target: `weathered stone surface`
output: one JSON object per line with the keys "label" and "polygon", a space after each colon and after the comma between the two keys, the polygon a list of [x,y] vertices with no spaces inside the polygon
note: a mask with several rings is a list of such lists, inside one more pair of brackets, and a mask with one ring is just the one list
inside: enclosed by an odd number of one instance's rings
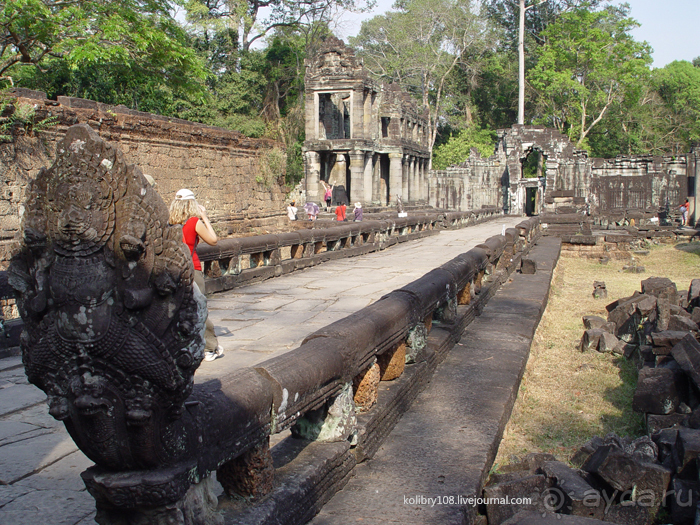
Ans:
{"label": "weathered stone surface", "polygon": [[597,299],[607,299],[608,295],[606,285],[604,282],[598,281],[594,281],[593,286],[594,288],[593,293],[593,297]]}
{"label": "weathered stone surface", "polygon": [[605,332],[600,336],[597,350],[602,353],[610,353],[614,352],[620,342],[613,334],[608,332]]}
{"label": "weathered stone surface", "polygon": [[357,421],[356,408],[354,403],[352,385],[348,382],[335,397],[325,403],[323,407],[315,410],[309,411],[296,421],[291,430],[294,436],[312,441],[329,442],[346,441],[355,431]]}
{"label": "weathered stone surface", "polygon": [[601,338],[606,332],[600,329],[591,329],[585,331],[580,342],[579,348],[583,352],[593,350],[598,350],[599,343]]}
{"label": "weathered stone surface", "polygon": [[238,495],[257,499],[272,491],[274,479],[274,468],[269,446],[269,440],[265,440],[250,450],[220,466],[217,470],[217,479],[224,488],[225,492],[230,496]]}
{"label": "weathered stone surface", "polygon": [[[673,348],[679,341],[689,334],[685,331],[673,331],[668,330],[664,331],[651,333],[651,339],[652,343],[655,348],[668,348],[669,350],[665,353],[670,353],[670,349]],[[660,354],[660,352],[655,351],[655,353]]]}
{"label": "weathered stone surface", "polygon": [[698,332],[698,325],[688,317],[676,315],[671,315],[669,321],[668,330],[675,331],[689,331]]}
{"label": "weathered stone surface", "polygon": [[612,505],[608,508],[605,514],[605,522],[614,523],[620,525],[651,525],[653,521],[653,516],[652,509],[644,502],[635,503],[630,501],[624,503]]}
{"label": "weathered stone surface", "polygon": [[603,519],[604,506],[590,506],[588,499],[595,489],[589,484],[575,471],[562,462],[556,461],[544,463],[542,469],[549,481],[561,491],[565,496],[563,503],[562,508],[566,513],[598,519]]}
{"label": "weathered stone surface", "polygon": [[666,368],[643,368],[639,373],[637,386],[633,400],[633,411],[656,414],[669,414],[675,411],[680,401],[677,390],[674,371]]}
{"label": "weathered stone surface", "polygon": [[521,273],[531,275],[536,273],[537,269],[537,263],[535,260],[527,258],[523,258],[521,265]]}
{"label": "weathered stone surface", "polygon": [[599,316],[591,315],[585,315],[582,319],[585,330],[594,329],[599,329],[603,327],[607,322],[605,319]]}
{"label": "weathered stone surface", "polygon": [[380,381],[389,381],[400,377],[404,371],[406,359],[406,343],[402,342],[394,349],[388,351],[377,357],[377,361],[380,369]]}
{"label": "weathered stone surface", "polygon": [[501,525],[609,525],[610,521],[604,521],[580,516],[557,513],[547,512],[520,511]]}
{"label": "weathered stone surface", "polygon": [[654,434],[660,430],[673,427],[681,424],[688,418],[687,414],[672,413],[667,415],[651,414],[647,414],[646,419],[647,432],[650,434]]}
{"label": "weathered stone surface", "polygon": [[698,474],[697,459],[700,454],[700,430],[687,428],[678,428],[677,439],[673,452],[677,473],[686,479],[696,478]]}
{"label": "weathered stone surface", "polygon": [[379,365],[375,363],[353,379],[354,401],[359,412],[366,412],[376,403],[378,395],[378,387],[381,375]]}
{"label": "weathered stone surface", "polygon": [[668,506],[670,507],[672,522],[675,525],[692,525],[695,521],[696,508],[700,498],[700,485],[697,481],[683,480],[678,477],[674,477],[669,488]]}
{"label": "weathered stone surface", "polygon": [[663,497],[671,478],[671,471],[658,464],[643,462],[639,461],[622,451],[610,446],[605,446],[598,449],[586,462],[583,466],[583,470],[599,476],[617,490],[623,492],[627,492],[628,497],[632,497],[632,491],[634,487],[634,497],[639,499],[643,497],[652,499],[652,506],[658,506],[663,502]]}
{"label": "weathered stone surface", "polygon": [[687,334],[671,349],[671,354],[684,372],[688,375],[696,386],[700,389],[700,344],[691,334]]}
{"label": "weathered stone surface", "polygon": [[670,304],[678,304],[678,298],[676,285],[670,279],[663,277],[651,277],[641,282],[642,293],[653,295],[657,297],[664,298],[668,300]]}
{"label": "weathered stone surface", "polygon": [[[500,525],[511,517],[522,510],[526,510],[530,508],[534,510],[538,510],[543,507],[540,499],[547,486],[547,478],[543,475],[533,475],[524,478],[489,486],[484,489],[484,497],[496,501],[495,503],[485,505],[489,524]],[[508,505],[501,503],[506,497],[510,499],[519,498],[530,498],[531,506],[517,505]]]}
{"label": "weathered stone surface", "polygon": [[688,304],[691,307],[695,307],[700,306],[700,279],[693,279],[690,284],[687,296]]}

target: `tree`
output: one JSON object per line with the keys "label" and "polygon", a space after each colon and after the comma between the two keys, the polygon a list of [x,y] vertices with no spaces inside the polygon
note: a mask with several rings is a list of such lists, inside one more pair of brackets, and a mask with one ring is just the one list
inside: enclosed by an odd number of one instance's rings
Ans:
{"label": "tree", "polygon": [[[241,52],[249,51],[253,43],[279,29],[297,29],[303,26],[312,26],[319,23],[329,22],[338,10],[356,12],[366,11],[374,7],[374,0],[187,0],[186,5],[189,22],[201,29],[206,28],[218,32],[225,28],[237,32]],[[265,17],[261,19],[261,13],[266,13]]]}
{"label": "tree", "polygon": [[436,169],[444,169],[450,166],[458,164],[465,161],[470,155],[472,148],[476,148],[481,156],[485,158],[494,154],[494,145],[496,137],[495,133],[489,130],[480,130],[473,126],[471,126],[450,137],[448,141],[435,148],[433,156],[433,167]]}
{"label": "tree", "polygon": [[490,45],[489,28],[471,1],[446,0],[405,0],[394,5],[398,10],[381,15],[364,22],[358,36],[349,40],[357,49],[365,64],[375,77],[383,81],[396,82],[419,99],[422,105],[429,109],[428,124],[429,148],[433,146],[443,117],[442,110],[446,84],[453,71],[459,66],[477,69],[479,61]]}
{"label": "tree", "polygon": [[13,83],[13,77],[30,75],[18,71],[18,65],[29,65],[43,72],[48,66],[55,67],[60,59],[72,70],[107,64],[121,64],[126,69],[134,69],[175,89],[198,91],[205,71],[194,50],[186,46],[186,34],[170,14],[172,6],[171,0],[124,0],[116,3],[103,0],[14,0],[0,5],[1,44],[0,49],[0,79]]}
{"label": "tree", "polygon": [[546,125],[550,125],[565,133],[581,148],[592,129],[602,120],[609,108],[629,97],[639,96],[641,86],[648,78],[651,61],[650,46],[645,42],[636,42],[630,34],[630,30],[640,25],[628,16],[629,8],[624,5],[620,7],[607,7],[600,11],[591,11],[584,6],[563,14],[542,33],[546,41],[537,53],[538,63],[530,72],[529,76],[532,86],[537,90],[540,112],[536,120]]}

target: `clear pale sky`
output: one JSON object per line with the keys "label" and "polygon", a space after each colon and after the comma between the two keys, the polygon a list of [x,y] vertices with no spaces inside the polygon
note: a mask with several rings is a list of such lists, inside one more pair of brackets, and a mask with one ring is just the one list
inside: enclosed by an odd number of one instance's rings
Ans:
{"label": "clear pale sky", "polygon": [[[637,41],[646,40],[653,48],[654,67],[662,67],[675,60],[684,60],[691,61],[700,55],[700,0],[628,0],[631,10],[631,16],[640,23],[641,27],[632,32]],[[360,29],[361,21],[389,10],[394,0],[377,0],[377,6],[372,13],[360,15],[346,14],[338,30],[338,34],[347,41],[348,36],[355,36]]]}

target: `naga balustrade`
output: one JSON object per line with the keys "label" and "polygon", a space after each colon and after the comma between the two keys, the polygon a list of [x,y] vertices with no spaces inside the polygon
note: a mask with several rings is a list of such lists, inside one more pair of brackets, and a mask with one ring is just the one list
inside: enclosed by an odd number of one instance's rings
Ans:
{"label": "naga balustrade", "polygon": [[373,214],[361,222],[340,223],[328,221],[320,221],[311,228],[285,233],[222,239],[214,246],[199,244],[197,250],[206,278],[206,294],[231,289],[237,286],[281,275],[334,259],[360,255],[384,249],[397,243],[412,240],[437,233],[439,229],[465,227],[487,220],[502,213],[498,208],[484,208],[479,210],[443,213],[439,212],[417,213],[404,218],[390,217],[385,214]]}
{"label": "naga balustrade", "polygon": [[[290,428],[293,436],[313,442],[341,445],[343,457],[337,468],[344,472],[362,458],[371,456],[426,378],[459,338],[462,330],[517,266],[539,234],[539,220],[528,219],[349,316],[308,335],[298,349],[205,383],[194,383],[194,373],[203,358],[203,333],[206,307],[203,296],[192,284],[192,264],[178,226],[167,225],[167,207],[135,166],[126,164],[121,152],[106,143],[87,125],[72,126],[58,148],[56,163],[48,170],[42,170],[28,188],[22,247],[7,271],[24,323],[20,346],[28,379],[47,393],[51,415],[63,422],[78,446],[95,464],[80,475],[97,505],[96,521],[102,525],[153,524],[223,524],[213,491],[213,471],[227,494],[263,500],[275,487],[270,437]],[[291,233],[242,239],[218,247],[218,269],[238,268],[246,255],[255,264],[251,271],[296,260],[291,253],[333,253],[372,243],[386,244],[436,226],[431,217],[419,217]],[[395,380],[403,400],[386,400],[377,387],[380,380]],[[317,506],[304,504],[293,517],[301,524]],[[324,487],[308,489],[317,504]],[[282,260],[281,252],[288,246],[291,259]]]}

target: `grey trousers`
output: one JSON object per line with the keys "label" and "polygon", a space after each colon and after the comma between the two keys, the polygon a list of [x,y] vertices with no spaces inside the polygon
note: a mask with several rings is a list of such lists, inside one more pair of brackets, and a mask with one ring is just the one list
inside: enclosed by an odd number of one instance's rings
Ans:
{"label": "grey trousers", "polygon": [[[205,352],[210,352],[215,351],[218,346],[218,340],[215,334],[213,322],[207,317],[205,325]],[[201,292],[204,293],[205,288],[204,277],[202,271],[195,270],[194,275],[194,280]]]}

